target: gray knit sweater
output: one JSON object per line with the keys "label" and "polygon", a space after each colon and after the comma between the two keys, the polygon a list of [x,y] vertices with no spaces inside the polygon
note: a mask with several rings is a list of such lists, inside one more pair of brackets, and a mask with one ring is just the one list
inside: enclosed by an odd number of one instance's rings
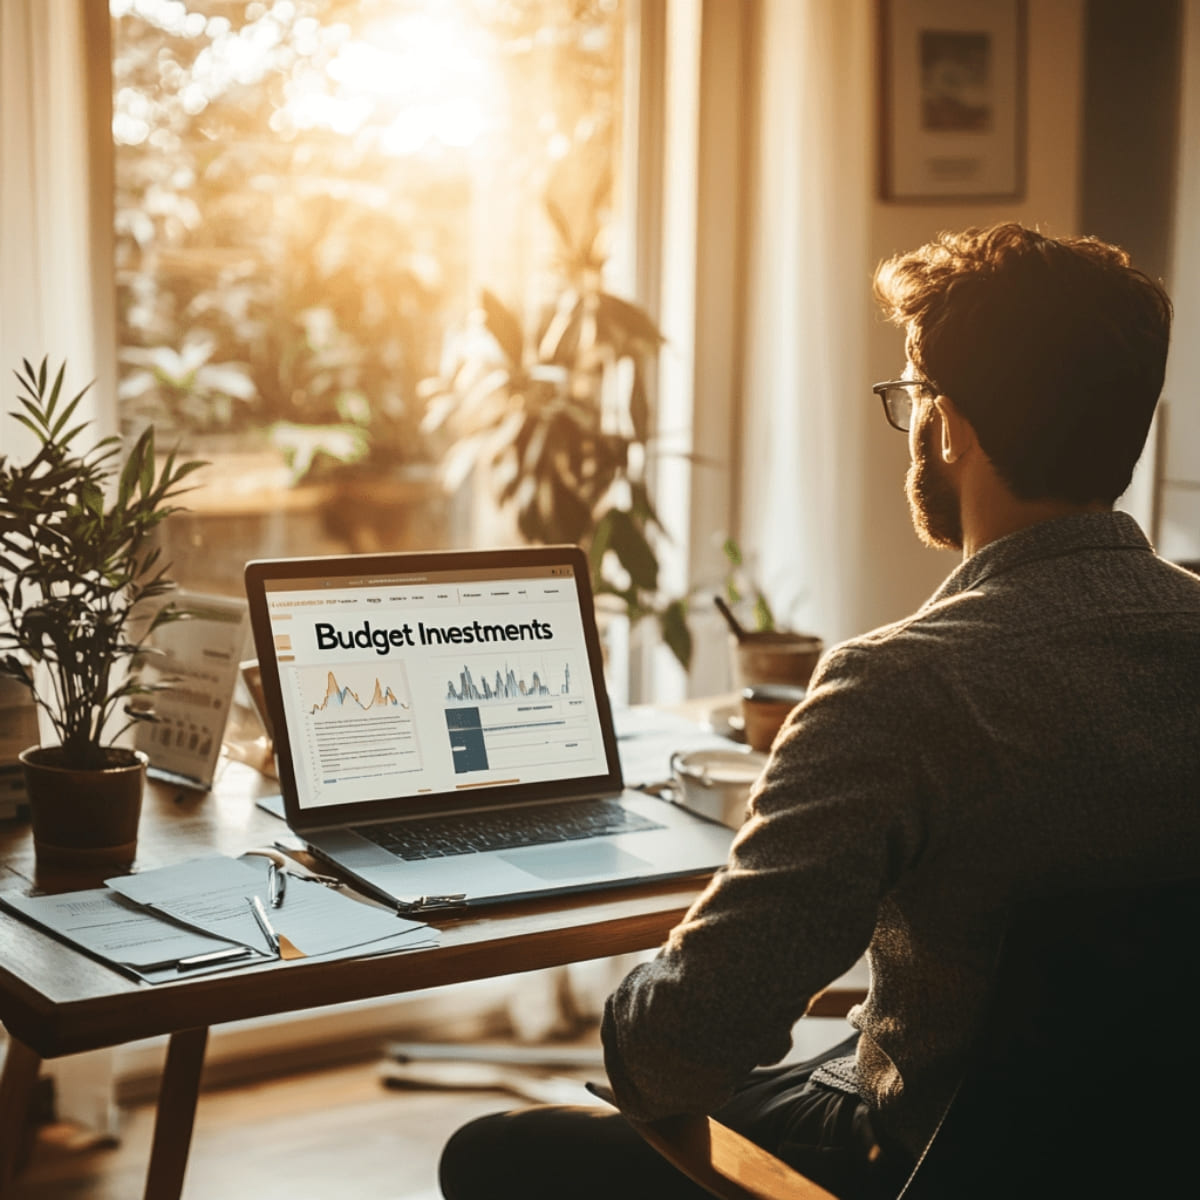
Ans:
{"label": "gray knit sweater", "polygon": [[1007,910],[1012,904],[1074,887],[1200,874],[1200,580],[1158,558],[1131,517],[1105,512],[1052,520],[991,543],[955,570],[932,598],[911,617],[834,648],[823,660],[804,703],[789,718],[751,800],[751,814],[723,867],[653,961],[635,968],[608,1000],[603,1029],[608,1071],[620,1108],[641,1119],[716,1109],[751,1068],[777,1061],[790,1049],[790,1031],[814,994],[868,953],[872,980],[868,998],[850,1014],[859,1031],[856,1084],[889,1133],[915,1152],[925,1143],[953,1086],[989,989]]}

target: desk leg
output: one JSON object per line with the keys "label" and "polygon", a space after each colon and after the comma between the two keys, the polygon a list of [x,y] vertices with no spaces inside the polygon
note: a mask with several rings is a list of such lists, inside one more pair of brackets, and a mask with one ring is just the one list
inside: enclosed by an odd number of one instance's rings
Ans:
{"label": "desk leg", "polygon": [[7,1195],[27,1147],[26,1139],[30,1136],[29,1111],[42,1060],[40,1056],[18,1039],[10,1035],[0,1082],[0,1196]]}
{"label": "desk leg", "polygon": [[145,1192],[145,1200],[177,1200],[182,1190],[195,1114],[201,1072],[208,1033],[207,1027],[176,1032],[170,1038],[160,1089],[151,1157]]}

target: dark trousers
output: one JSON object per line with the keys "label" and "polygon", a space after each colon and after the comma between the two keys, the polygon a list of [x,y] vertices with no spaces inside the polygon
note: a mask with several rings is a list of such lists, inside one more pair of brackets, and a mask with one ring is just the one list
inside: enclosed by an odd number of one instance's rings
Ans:
{"label": "dark trousers", "polygon": [[[445,1146],[440,1165],[440,1183],[446,1200],[493,1200],[509,1196],[523,1200],[639,1200],[704,1200],[709,1194],[669,1164],[616,1111],[591,1107],[542,1106],[482,1117],[459,1129]],[[845,1200],[891,1200],[898,1194],[913,1164],[904,1152],[881,1146],[867,1106],[858,1098],[810,1081],[812,1073],[825,1061],[852,1052],[857,1035],[806,1063],[756,1070],[715,1116]]]}

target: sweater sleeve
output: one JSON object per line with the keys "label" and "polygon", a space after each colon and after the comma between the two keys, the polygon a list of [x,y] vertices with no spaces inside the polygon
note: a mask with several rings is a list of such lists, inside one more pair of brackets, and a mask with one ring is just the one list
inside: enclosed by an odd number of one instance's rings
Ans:
{"label": "sweater sleeve", "polygon": [[891,661],[884,646],[844,646],[826,657],[804,703],[792,714],[752,795],[749,817],[732,846],[730,858],[669,937],[656,958],[635,968],[607,1000],[602,1028],[607,1070],[619,1108],[636,1119],[651,1120],[674,1114],[714,1111],[753,1067],[776,1062],[790,1050],[792,1028],[817,992],[852,966],[870,943],[881,899],[919,855],[924,835],[913,747],[915,719],[900,665]]}

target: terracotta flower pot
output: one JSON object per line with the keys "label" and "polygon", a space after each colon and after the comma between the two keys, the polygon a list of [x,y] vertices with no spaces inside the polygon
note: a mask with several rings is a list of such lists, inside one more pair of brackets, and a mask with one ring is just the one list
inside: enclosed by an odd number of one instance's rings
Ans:
{"label": "terracotta flower pot", "polygon": [[147,756],[141,751],[115,747],[107,751],[109,767],[82,771],[61,765],[61,746],[28,748],[19,755],[24,771],[31,812],[35,851],[39,864],[60,866],[125,865],[135,859]]}
{"label": "terracotta flower pot", "polygon": [[746,632],[740,638],[730,635],[730,643],[735,689],[739,691],[746,687],[761,684],[783,684],[801,688],[806,687],[824,648],[823,640],[818,636],[804,633],[780,632]]}

